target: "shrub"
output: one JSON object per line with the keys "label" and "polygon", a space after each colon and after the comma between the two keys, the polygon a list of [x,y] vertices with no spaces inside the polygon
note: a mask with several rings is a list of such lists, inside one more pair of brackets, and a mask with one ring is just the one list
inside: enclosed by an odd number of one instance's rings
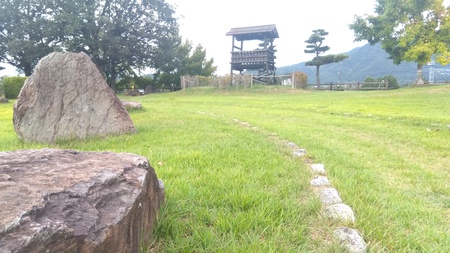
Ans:
{"label": "shrub", "polygon": [[[382,77],[375,79],[371,77],[367,77],[364,81],[365,82],[376,82],[387,81],[388,83],[388,88],[389,90],[393,89],[397,89],[400,88],[400,87],[397,80],[394,76],[390,75]],[[365,85],[362,86],[368,87],[375,86],[372,84],[367,84]]]}
{"label": "shrub", "polygon": [[16,99],[18,96],[22,87],[23,86],[26,79],[26,77],[21,77],[18,76],[14,77],[3,77],[2,80],[3,91],[6,99]]}
{"label": "shrub", "polygon": [[125,90],[130,89],[134,86],[134,89],[145,89],[149,85],[153,86],[153,80],[151,77],[145,76],[134,76],[136,77],[130,76],[126,76],[126,77],[122,79],[116,84],[119,91],[120,90]]}
{"label": "shrub", "polygon": [[301,88],[305,89],[307,86],[307,82],[308,78],[307,74],[302,72],[296,71],[294,73],[295,83],[295,87],[297,88]]}

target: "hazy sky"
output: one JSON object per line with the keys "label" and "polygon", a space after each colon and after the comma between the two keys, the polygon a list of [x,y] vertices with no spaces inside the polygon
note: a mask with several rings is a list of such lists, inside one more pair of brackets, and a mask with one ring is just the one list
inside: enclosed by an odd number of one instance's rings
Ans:
{"label": "hazy sky", "polygon": [[[276,39],[274,43],[277,49],[276,67],[280,67],[294,64],[312,59],[314,55],[303,53],[306,46],[304,41],[308,39],[314,29],[324,29],[330,33],[323,42],[331,48],[327,53],[334,54],[343,53],[349,51],[355,47],[364,45],[366,42],[355,43],[353,33],[348,27],[355,15],[372,14],[377,0],[319,0],[303,1],[281,0],[274,1],[254,0],[165,0],[175,6],[180,25],[180,32],[183,38],[193,41],[194,45],[200,44],[206,49],[208,59],[213,57],[218,69],[217,74],[225,74],[230,72],[230,66],[231,36],[225,35],[231,28],[271,24],[275,24],[280,38]],[[244,41],[244,49],[254,50],[257,46]],[[0,76],[10,74],[11,71],[0,71]],[[446,4],[450,5],[450,0],[445,0]]]}
{"label": "hazy sky", "polygon": [[[327,53],[335,54],[346,52],[357,46],[365,45],[365,42],[355,44],[353,33],[348,27],[355,15],[361,15],[373,13],[376,0],[323,0],[303,1],[281,0],[273,1],[251,0],[224,0],[220,1],[202,0],[166,0],[176,6],[177,14],[180,18],[180,32],[184,39],[192,40],[196,44],[201,43],[206,50],[208,58],[214,58],[215,63],[218,67],[218,74],[225,74],[230,72],[230,54],[232,37],[225,35],[231,28],[271,24],[276,25],[279,36],[274,43],[277,49],[276,67],[280,67],[297,63],[312,59],[314,56],[303,52],[306,47],[304,41],[308,39],[314,29],[325,29],[329,34],[323,42],[331,48]],[[257,46],[244,41],[244,49],[252,50]]]}
{"label": "hazy sky", "polygon": [[[276,25],[280,37],[274,41],[277,51],[276,67],[280,67],[294,64],[312,59],[314,55],[303,53],[306,46],[304,42],[312,34],[312,30],[319,29],[325,29],[329,34],[323,43],[331,48],[327,53],[334,54],[347,52],[356,47],[368,43],[364,42],[355,43],[353,33],[348,26],[353,20],[355,15],[373,14],[376,0],[319,0],[303,1],[281,0],[271,1],[253,0],[165,0],[176,6],[177,14],[180,18],[180,32],[184,39],[192,40],[196,44],[201,43],[206,50],[208,58],[214,58],[215,63],[218,67],[218,74],[227,74],[230,70],[230,56],[232,37],[225,35],[231,28],[271,24]],[[257,46],[246,47],[248,42],[244,42],[244,49],[254,50]],[[446,5],[450,5],[450,0],[445,0]]]}

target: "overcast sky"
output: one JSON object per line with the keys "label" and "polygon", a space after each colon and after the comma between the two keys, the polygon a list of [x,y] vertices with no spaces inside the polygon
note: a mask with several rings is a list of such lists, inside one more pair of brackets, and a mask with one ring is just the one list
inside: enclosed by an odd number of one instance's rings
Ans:
{"label": "overcast sky", "polygon": [[[329,34],[323,42],[331,48],[327,53],[332,54],[345,53],[356,47],[366,44],[367,42],[354,43],[354,35],[348,26],[353,20],[355,15],[373,14],[376,0],[321,0],[303,1],[281,0],[272,1],[256,0],[165,0],[175,6],[177,14],[180,18],[180,32],[184,39],[192,40],[196,44],[202,44],[206,50],[208,58],[213,58],[218,68],[217,74],[226,74],[230,72],[230,65],[232,37],[225,35],[231,28],[272,24],[276,25],[280,37],[274,41],[277,51],[276,67],[280,67],[294,64],[312,59],[314,55],[303,53],[306,46],[304,42],[312,34],[312,30],[319,29],[325,29]],[[252,50],[257,47],[246,47],[248,42],[244,42],[244,49]],[[446,5],[450,5],[450,0],[445,0]]]}
{"label": "overcast sky", "polygon": [[[274,43],[277,49],[276,67],[280,67],[294,64],[312,59],[313,55],[303,53],[307,45],[303,42],[308,39],[314,29],[325,29],[329,34],[323,42],[331,48],[327,53],[334,54],[347,52],[356,47],[364,45],[366,42],[355,43],[353,33],[348,27],[355,15],[373,14],[376,0],[323,0],[303,1],[281,0],[274,1],[254,0],[165,0],[175,6],[180,25],[180,32],[183,38],[193,41],[194,45],[200,44],[206,49],[208,58],[214,58],[214,62],[218,69],[217,74],[227,74],[230,70],[230,54],[232,37],[225,35],[231,28],[272,24],[276,25],[280,38],[276,39]],[[257,47],[248,42],[244,42],[244,49],[252,50]],[[0,71],[0,76],[5,75],[12,71]],[[450,5],[450,0],[445,0],[446,4]]]}
{"label": "overcast sky", "polygon": [[[294,64],[312,59],[314,55],[303,53],[306,46],[304,42],[312,34],[312,30],[319,29],[325,29],[329,34],[323,42],[331,48],[327,53],[335,54],[349,51],[355,47],[363,45],[366,43],[354,43],[353,33],[348,27],[355,15],[372,14],[375,6],[375,0],[325,0],[303,1],[281,0],[273,1],[251,0],[225,0],[221,1],[201,0],[166,0],[176,7],[177,14],[180,18],[180,32],[184,39],[192,40],[196,44],[201,43],[206,50],[208,58],[214,58],[215,63],[218,67],[218,74],[225,74],[230,72],[230,56],[232,37],[225,35],[231,28],[272,24],[276,25],[279,36],[274,43],[277,49],[276,67],[280,67]],[[244,42],[244,49],[251,50],[257,47],[248,42]]]}

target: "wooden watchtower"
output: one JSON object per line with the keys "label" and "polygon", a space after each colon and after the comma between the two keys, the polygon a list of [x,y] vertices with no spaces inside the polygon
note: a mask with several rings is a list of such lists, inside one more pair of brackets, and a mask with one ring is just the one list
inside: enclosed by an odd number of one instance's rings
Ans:
{"label": "wooden watchtower", "polygon": [[[268,84],[273,82],[275,74],[275,52],[273,44],[274,39],[279,38],[276,26],[272,24],[272,25],[253,26],[249,27],[232,28],[226,35],[232,37],[231,66],[230,76],[233,81],[233,71],[239,71],[240,75],[245,70],[258,71],[258,76],[265,76],[265,78],[259,78],[259,81]],[[260,48],[251,50],[244,50],[244,41],[250,41],[252,40],[257,40],[262,41]]]}

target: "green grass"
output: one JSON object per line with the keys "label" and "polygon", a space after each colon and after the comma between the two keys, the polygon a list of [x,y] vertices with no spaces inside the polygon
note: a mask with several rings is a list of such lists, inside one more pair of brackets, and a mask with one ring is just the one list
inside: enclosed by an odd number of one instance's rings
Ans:
{"label": "green grass", "polygon": [[342,250],[331,239],[333,224],[323,219],[320,214],[321,205],[309,185],[311,174],[301,159],[293,157],[283,141],[289,140],[308,150],[309,157],[316,163],[324,163],[330,180],[340,193],[343,200],[353,208],[357,217],[355,228],[361,232],[368,243],[370,252],[450,252],[450,86],[423,88],[407,88],[390,91],[356,92],[334,92],[294,91],[281,87],[267,87],[257,86],[253,89],[240,89],[221,91],[208,88],[191,89],[174,93],[158,94],[132,98],[143,104],[144,110],[131,112],[131,116],[138,130],[136,135],[115,136],[103,139],[97,138],[81,141],[67,141],[54,144],[29,144],[18,141],[12,126],[12,104],[0,104],[0,150],[49,147],[85,150],[107,150],[136,153],[147,157],[166,186],[166,201],[161,210],[158,224],[154,232],[154,244],[147,250],[153,252],[338,252]]}

